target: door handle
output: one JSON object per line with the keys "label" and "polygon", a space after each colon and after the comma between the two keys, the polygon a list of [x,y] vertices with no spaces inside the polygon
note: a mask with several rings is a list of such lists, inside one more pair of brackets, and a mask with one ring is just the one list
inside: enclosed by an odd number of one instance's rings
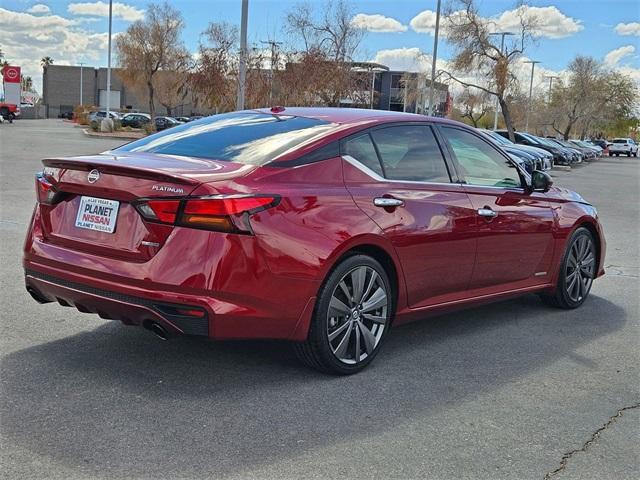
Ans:
{"label": "door handle", "polygon": [[477,210],[478,215],[489,218],[493,218],[497,216],[498,216],[498,212],[497,212],[492,209],[488,207],[484,207]]}
{"label": "door handle", "polygon": [[399,199],[387,197],[378,197],[374,198],[373,202],[375,206],[386,208],[392,207],[396,207],[404,205],[403,201]]}

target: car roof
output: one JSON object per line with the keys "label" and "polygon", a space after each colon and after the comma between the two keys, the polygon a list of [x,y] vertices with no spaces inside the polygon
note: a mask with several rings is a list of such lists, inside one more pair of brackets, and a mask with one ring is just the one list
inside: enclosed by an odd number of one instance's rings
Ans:
{"label": "car roof", "polygon": [[359,123],[363,121],[373,121],[377,120],[386,122],[403,121],[424,121],[428,120],[440,123],[457,124],[460,123],[437,117],[429,117],[419,114],[392,111],[368,109],[324,107],[285,107],[275,112],[268,108],[252,110],[262,113],[270,114],[289,115],[317,119],[339,124],[346,124]]}

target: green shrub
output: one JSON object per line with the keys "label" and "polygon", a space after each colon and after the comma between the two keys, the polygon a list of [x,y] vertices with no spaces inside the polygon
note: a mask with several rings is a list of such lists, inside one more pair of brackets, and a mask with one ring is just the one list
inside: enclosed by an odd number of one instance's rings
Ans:
{"label": "green shrub", "polygon": [[97,132],[100,130],[100,124],[98,121],[94,120],[92,121],[91,121],[89,125],[92,131]]}

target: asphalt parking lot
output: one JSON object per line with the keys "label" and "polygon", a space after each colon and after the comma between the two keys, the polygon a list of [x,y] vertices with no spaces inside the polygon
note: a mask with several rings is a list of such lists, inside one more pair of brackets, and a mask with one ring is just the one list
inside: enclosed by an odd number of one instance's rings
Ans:
{"label": "asphalt parking lot", "polygon": [[79,129],[58,120],[26,120],[0,125],[0,192],[1,332],[0,385],[1,477],[9,479],[245,478],[526,479],[640,479],[640,327],[639,323],[640,225],[640,161],[636,158],[605,158],[571,171],[554,171],[555,183],[579,191],[598,208],[608,241],[605,277],[595,282],[591,296],[581,309],[566,312],[546,307],[533,295],[502,303],[435,318],[395,329],[375,363],[359,375],[343,378],[325,376],[301,367],[285,344],[274,342],[215,343],[186,337],[163,343],[149,333],[51,304],[38,306],[24,290],[20,259],[23,239],[34,201],[33,175],[44,156],[99,152],[124,142],[85,137]]}

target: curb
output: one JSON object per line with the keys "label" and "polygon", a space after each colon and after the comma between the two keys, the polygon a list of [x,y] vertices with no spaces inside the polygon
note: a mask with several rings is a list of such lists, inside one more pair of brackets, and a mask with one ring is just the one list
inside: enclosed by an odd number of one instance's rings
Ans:
{"label": "curb", "polygon": [[571,166],[559,165],[554,165],[552,169],[552,170],[571,171]]}
{"label": "curb", "polygon": [[140,136],[136,133],[117,132],[115,133],[106,134],[89,131],[88,129],[83,129],[83,133],[88,136],[92,137],[101,138],[128,139],[128,140],[135,139],[139,139],[144,138],[144,136]]}

